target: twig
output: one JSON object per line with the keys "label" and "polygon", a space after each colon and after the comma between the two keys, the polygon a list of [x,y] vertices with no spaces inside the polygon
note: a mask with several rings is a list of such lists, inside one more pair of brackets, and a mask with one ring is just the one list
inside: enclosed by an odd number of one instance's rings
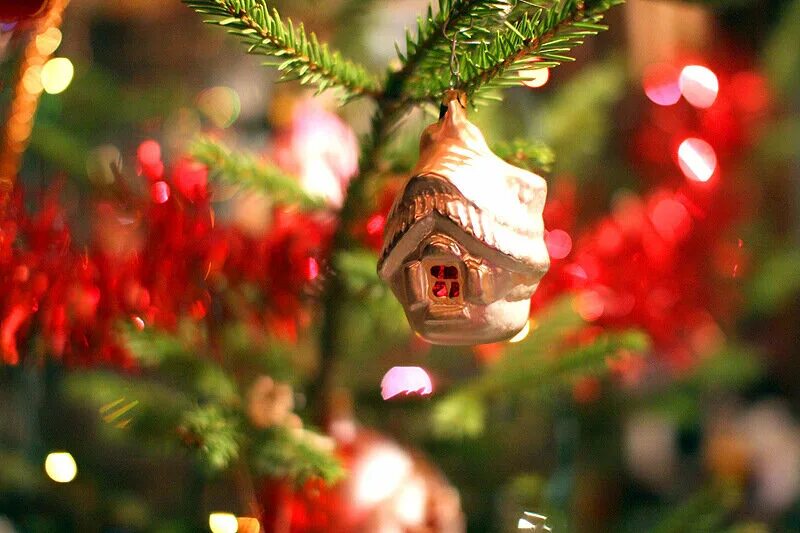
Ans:
{"label": "twig", "polygon": [[[363,152],[358,175],[351,180],[339,217],[339,223],[333,238],[330,256],[335,264],[335,256],[349,246],[349,229],[360,212],[363,202],[364,190],[367,180],[377,171],[381,153],[388,137],[398,122],[409,108],[410,104],[401,102],[399,98],[383,97],[379,102],[379,106],[374,115],[372,130]],[[341,313],[346,292],[345,284],[338,272],[334,271],[325,284],[322,296],[322,306],[323,318],[319,341],[320,353],[320,367],[315,381],[311,387],[311,404],[315,410],[316,421],[324,429],[330,421],[330,408],[339,361],[342,357],[343,344],[341,340],[342,324]]]}

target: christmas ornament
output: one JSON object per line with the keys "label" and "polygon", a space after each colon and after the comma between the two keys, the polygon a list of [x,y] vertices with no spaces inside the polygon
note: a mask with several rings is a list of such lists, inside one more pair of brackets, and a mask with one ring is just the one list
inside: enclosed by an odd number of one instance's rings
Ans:
{"label": "christmas ornament", "polygon": [[383,250],[378,265],[379,274],[388,284],[403,305],[411,327],[428,341],[437,344],[474,344],[494,342],[511,338],[523,328],[528,320],[530,299],[550,263],[543,237],[542,213],[546,194],[546,182],[538,175],[510,165],[491,152],[478,128],[466,119],[466,99],[463,93],[448,90],[443,103],[443,115],[439,122],[427,127],[421,138],[420,159],[410,178],[398,195],[386,221]]}
{"label": "christmas ornament", "polygon": [[258,501],[262,512],[260,518],[263,533],[370,533],[388,531],[399,533],[464,533],[465,523],[458,492],[441,473],[428,460],[372,430],[356,427],[351,437],[345,440],[338,439],[335,452],[347,469],[348,477],[334,486],[327,486],[318,480],[312,479],[299,488],[284,479],[263,479],[257,483]]}

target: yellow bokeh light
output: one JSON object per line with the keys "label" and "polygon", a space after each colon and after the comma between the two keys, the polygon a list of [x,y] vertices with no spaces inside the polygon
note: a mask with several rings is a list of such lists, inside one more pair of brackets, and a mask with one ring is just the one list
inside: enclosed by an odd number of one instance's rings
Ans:
{"label": "yellow bokeh light", "polygon": [[260,523],[257,518],[249,517],[237,517],[238,525],[238,533],[261,533],[261,527]]}
{"label": "yellow bokeh light", "polygon": [[214,512],[209,515],[209,527],[212,533],[236,533],[238,530],[238,521],[235,515],[230,513]]}
{"label": "yellow bokeh light", "polygon": [[35,43],[37,51],[44,56],[48,56],[53,53],[54,53],[61,43],[62,39],[62,33],[58,28],[52,27],[42,33],[36,36]]}
{"label": "yellow bokeh light", "polygon": [[41,83],[44,91],[50,94],[58,94],[64,91],[70,84],[73,78],[74,72],[74,68],[72,62],[67,58],[60,57],[58,58],[53,58],[46,62],[41,71]]}
{"label": "yellow bokeh light", "polygon": [[233,124],[239,116],[241,109],[241,103],[240,98],[237,92],[229,87],[220,86],[206,89],[199,94],[197,101],[198,108],[204,114],[213,122],[215,126],[222,128],[226,128]]}
{"label": "yellow bokeh light", "polygon": [[75,460],[69,452],[52,452],[46,458],[44,467],[47,475],[54,481],[61,483],[67,483],[72,481],[77,475],[77,466]]}
{"label": "yellow bokeh light", "polygon": [[24,73],[22,79],[22,85],[26,93],[38,95],[42,90],[41,76],[42,66],[34,65],[27,68]]}

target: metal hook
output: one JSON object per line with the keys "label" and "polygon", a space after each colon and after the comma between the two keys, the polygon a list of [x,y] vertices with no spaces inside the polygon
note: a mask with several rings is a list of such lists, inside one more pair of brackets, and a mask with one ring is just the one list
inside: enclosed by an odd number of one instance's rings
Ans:
{"label": "metal hook", "polygon": [[456,30],[451,39],[446,32],[449,22],[449,18],[445,20],[442,29],[443,36],[447,40],[451,40],[451,49],[450,64],[449,64],[451,76],[450,83],[450,87],[453,88],[456,82],[460,80],[460,68],[456,54],[457,36],[460,30]]}

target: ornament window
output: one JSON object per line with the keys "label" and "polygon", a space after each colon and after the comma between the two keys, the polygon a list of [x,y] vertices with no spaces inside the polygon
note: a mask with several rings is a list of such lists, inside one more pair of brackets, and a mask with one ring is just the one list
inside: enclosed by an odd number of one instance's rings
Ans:
{"label": "ornament window", "polygon": [[460,269],[455,265],[437,262],[429,266],[428,270],[429,278],[429,286],[430,296],[435,303],[444,303],[461,302],[463,299],[463,285],[460,273]]}

